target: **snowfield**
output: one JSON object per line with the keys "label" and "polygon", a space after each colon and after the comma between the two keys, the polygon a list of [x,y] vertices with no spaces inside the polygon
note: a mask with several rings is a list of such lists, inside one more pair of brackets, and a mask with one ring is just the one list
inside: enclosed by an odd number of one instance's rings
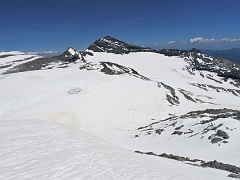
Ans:
{"label": "snowfield", "polygon": [[240,149],[240,122],[238,114],[240,107],[240,92],[238,87],[234,86],[230,79],[225,81],[213,72],[187,70],[188,62],[181,58],[175,56],[169,57],[157,53],[145,52],[132,53],[123,55],[119,54],[92,52],[93,56],[86,55],[85,62],[79,60],[74,63],[70,63],[65,66],[59,66],[62,62],[51,64],[51,68],[44,67],[40,70],[28,71],[9,74],[4,72],[25,63],[35,60],[39,57],[17,52],[9,52],[12,56],[0,58],[0,87],[0,127],[1,144],[0,161],[0,179],[158,179],[226,179],[229,172],[208,168],[190,165],[186,162],[181,162],[159,157],[134,153],[136,151],[172,154],[207,161],[215,160],[240,167],[239,153]]}
{"label": "snowfield", "polygon": [[10,179],[121,179],[125,180],[130,179],[180,179],[184,180],[201,179],[225,179],[228,173],[222,171],[210,169],[205,169],[162,158],[156,158],[140,155],[103,140],[99,138],[85,133],[79,130],[75,129],[56,123],[44,120],[35,119],[19,119],[15,120],[1,121],[1,145],[0,178],[5,180]]}

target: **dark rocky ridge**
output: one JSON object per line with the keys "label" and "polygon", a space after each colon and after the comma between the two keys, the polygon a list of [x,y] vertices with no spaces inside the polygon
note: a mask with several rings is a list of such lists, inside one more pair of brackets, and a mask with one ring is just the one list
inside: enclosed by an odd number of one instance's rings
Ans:
{"label": "dark rocky ridge", "polygon": [[[56,59],[62,61],[74,62],[80,59],[83,60],[84,60],[83,55],[83,53],[81,52],[79,52],[75,50],[71,47],[70,46],[67,50],[60,55],[58,56],[53,56],[52,59]],[[73,55],[71,52],[71,51],[75,53]]]}
{"label": "dark rocky ridge", "polygon": [[[188,51],[179,50],[175,49],[162,49],[157,52],[166,56],[177,56],[185,59],[189,64],[189,69],[203,71],[215,72],[218,76],[223,77],[225,81],[229,79],[230,78],[235,80],[240,87],[240,63],[234,62],[221,58],[208,56],[202,53],[200,50],[193,48],[192,50]],[[202,62],[198,61],[202,59]]]}
{"label": "dark rocky ridge", "polygon": [[160,50],[157,52],[166,56],[183,56],[187,54],[188,52],[189,51],[174,49],[164,49]]}
{"label": "dark rocky ridge", "polygon": [[156,52],[156,51],[149,48],[146,48],[130,44],[129,44],[125,42],[121,41],[109,36],[106,36],[96,41],[88,47],[88,50],[91,50],[95,52],[103,52],[119,54],[127,54],[131,52]]}
{"label": "dark rocky ridge", "polygon": [[68,63],[69,62],[61,62],[58,60],[51,58],[40,58],[24,63],[20,64],[4,72],[3,74],[8,74],[21,72],[30,71],[41,70],[48,69],[52,69],[53,67],[62,68],[66,68]]}
{"label": "dark rocky ridge", "polygon": [[[144,154],[148,155],[157,156],[161,157],[175,160],[180,161],[196,163],[194,162],[198,162],[202,163],[198,166],[204,167],[208,167],[213,168],[230,172],[238,174],[240,173],[240,167],[238,167],[234,165],[222,163],[215,160],[213,161],[206,162],[202,160],[198,159],[189,159],[191,158],[176,155],[163,153],[161,154],[156,154],[153,152],[147,152],[135,151],[135,153]],[[193,165],[197,165],[195,164],[190,164]]]}

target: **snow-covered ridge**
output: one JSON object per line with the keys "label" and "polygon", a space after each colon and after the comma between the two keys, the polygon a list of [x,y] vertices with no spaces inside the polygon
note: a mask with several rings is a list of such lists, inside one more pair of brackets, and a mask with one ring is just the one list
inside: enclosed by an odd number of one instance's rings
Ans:
{"label": "snow-covered ridge", "polygon": [[[11,51],[7,52],[0,52],[0,56],[5,55],[5,56],[10,55],[15,55],[26,54],[24,52],[18,51]],[[1,58],[2,58],[2,57],[1,56]]]}

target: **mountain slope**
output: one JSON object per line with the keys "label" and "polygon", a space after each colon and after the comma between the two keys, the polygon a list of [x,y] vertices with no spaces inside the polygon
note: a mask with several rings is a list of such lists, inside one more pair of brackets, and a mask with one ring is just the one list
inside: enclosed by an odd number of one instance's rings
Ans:
{"label": "mountain slope", "polygon": [[[4,88],[0,88],[1,98],[1,122],[5,130],[1,133],[6,134],[7,129],[14,128],[6,126],[7,122],[15,124],[18,120],[24,126],[33,121],[33,127],[39,118],[54,123],[59,123],[69,126],[77,131],[85,137],[84,133],[90,134],[106,141],[132,151],[149,152],[156,154],[166,153],[193,159],[201,159],[194,165],[199,165],[199,162],[217,161],[231,165],[240,166],[237,158],[240,150],[239,140],[240,118],[239,112],[240,92],[238,79],[234,77],[223,77],[218,74],[240,69],[238,65],[229,61],[218,64],[219,60],[208,56],[195,49],[188,51],[168,50],[164,52],[133,52],[129,50],[114,53],[110,52],[108,47],[98,45],[104,52],[92,49],[88,49],[84,52],[73,51],[72,55],[78,54],[83,55],[72,64],[69,59],[49,58],[55,61],[40,67],[36,72],[36,64],[45,64],[40,58],[30,59],[29,62],[22,61],[7,68],[2,68],[0,81]],[[17,55],[10,57],[2,57],[0,62],[4,65],[19,59],[22,55]],[[145,169],[143,175],[147,178],[148,171],[156,175],[155,170]],[[7,146],[11,144],[10,140],[6,138],[3,143]],[[119,40],[111,39],[111,44],[118,44]],[[160,156],[150,158],[160,162]],[[39,134],[32,139],[39,139],[43,134]],[[9,158],[11,149],[6,149],[6,152]],[[63,136],[63,144],[69,140]],[[141,154],[137,158],[149,158]],[[74,136],[74,143],[80,139]],[[29,147],[33,146],[34,142],[30,142]],[[131,153],[125,156],[136,156]],[[85,142],[78,146],[86,146]],[[49,125],[50,130],[55,125]],[[107,161],[105,168],[111,162]],[[89,151],[95,151],[89,147]],[[161,174],[163,178],[168,176]],[[181,176],[174,179],[181,179]],[[29,136],[33,134],[31,130]],[[71,156],[66,153],[66,157]],[[152,174],[152,178],[157,177]],[[123,169],[127,173],[127,169]]]}

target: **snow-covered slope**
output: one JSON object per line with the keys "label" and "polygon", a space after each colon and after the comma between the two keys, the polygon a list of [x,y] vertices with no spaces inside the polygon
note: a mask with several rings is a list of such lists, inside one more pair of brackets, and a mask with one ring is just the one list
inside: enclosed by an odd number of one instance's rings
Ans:
{"label": "snow-covered slope", "polygon": [[[1,97],[0,114],[2,145],[1,154],[6,154],[1,157],[2,177],[7,177],[23,175],[39,178],[40,174],[36,170],[32,173],[26,170],[26,166],[44,170],[43,177],[88,178],[96,179],[98,174],[100,179],[105,176],[109,179],[118,179],[121,173],[122,179],[162,179],[200,179],[226,177],[226,173],[222,171],[205,169],[176,162],[156,156],[149,157],[145,154],[137,154],[133,151],[144,152],[152,152],[147,154],[160,154],[164,153],[184,157],[185,163],[192,163],[199,164],[214,160],[240,167],[239,153],[240,149],[239,136],[240,124],[240,92],[238,79],[219,75],[218,71],[212,71],[214,59],[198,52],[192,51],[188,54],[170,56],[162,53],[142,51],[138,52],[116,53],[96,52],[91,48],[84,52],[79,52],[69,48],[63,55],[51,58],[33,57],[23,53],[16,53],[11,56],[5,56],[12,53],[2,53],[0,63],[2,68],[0,77],[1,85],[0,93]],[[229,66],[219,65],[221,72],[223,68],[238,71],[238,64],[233,64]],[[91,159],[85,170],[82,166],[95,152],[98,160]],[[56,162],[56,168],[44,169],[45,166],[50,166]],[[204,69],[196,68],[198,64],[210,67]],[[11,160],[11,153],[15,153],[14,155],[19,161]],[[158,167],[165,168],[165,173],[157,171]],[[185,160],[188,158],[202,160],[193,162]],[[67,58],[67,56],[79,56],[74,60]],[[118,44],[123,41],[111,41],[111,44]],[[35,154],[38,143],[41,150]],[[48,158],[56,153],[60,154],[56,157]],[[195,169],[200,174],[193,178],[195,173]],[[44,156],[44,152],[50,152],[49,156]],[[131,168],[123,168],[127,163]],[[2,67],[10,63],[10,67]],[[59,161],[57,157],[65,157]],[[120,163],[114,164],[113,159]],[[56,143],[56,150],[52,142]],[[17,171],[10,171],[14,167]],[[22,163],[23,158],[28,160]],[[66,172],[61,170],[67,168]],[[174,171],[170,168],[174,166]]]}
{"label": "snow-covered slope", "polygon": [[201,179],[225,179],[228,173],[217,170],[209,169],[204,169],[161,158],[157,158],[140,155],[127,150],[96,137],[75,129],[70,128],[53,122],[36,119],[18,119],[14,120],[1,120],[1,130],[0,128],[1,137],[0,141],[1,145],[0,178],[5,180],[12,179],[105,179],[109,180],[116,179],[128,180],[133,179],[180,179],[184,180]]}

